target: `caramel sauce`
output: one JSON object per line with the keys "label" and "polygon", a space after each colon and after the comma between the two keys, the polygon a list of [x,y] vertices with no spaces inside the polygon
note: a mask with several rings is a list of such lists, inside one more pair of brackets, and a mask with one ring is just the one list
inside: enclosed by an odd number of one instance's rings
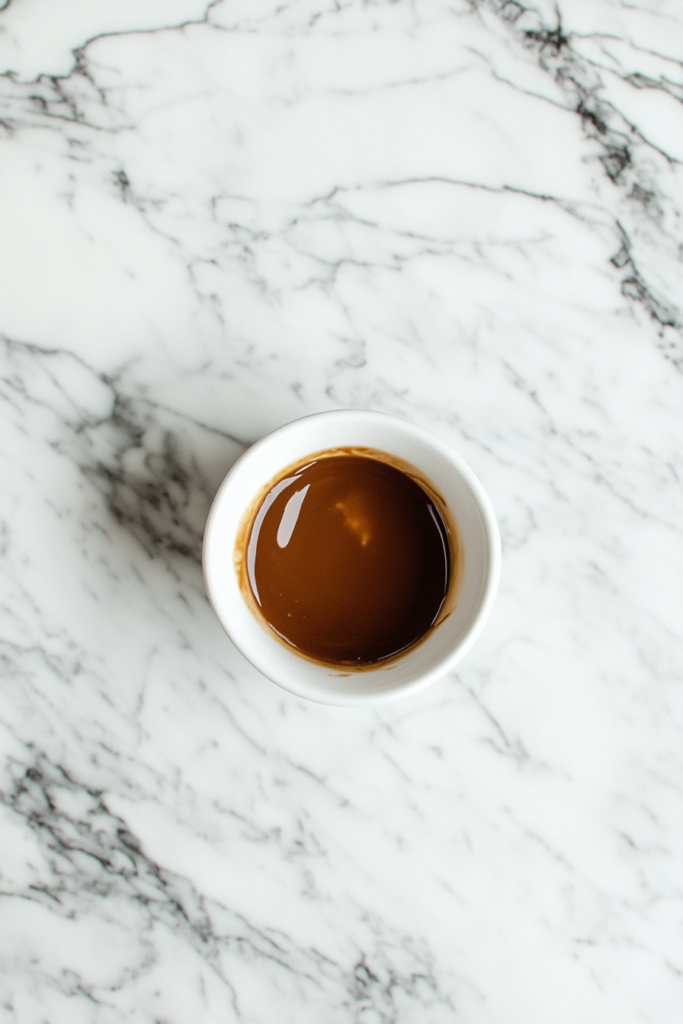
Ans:
{"label": "caramel sauce", "polygon": [[266,486],[247,513],[234,555],[242,589],[255,613],[285,644],[307,658],[330,666],[364,668],[392,659],[418,644],[442,619],[462,561],[456,525],[449,524],[444,502],[412,466],[374,449],[340,448],[310,456],[306,462],[287,468]]}

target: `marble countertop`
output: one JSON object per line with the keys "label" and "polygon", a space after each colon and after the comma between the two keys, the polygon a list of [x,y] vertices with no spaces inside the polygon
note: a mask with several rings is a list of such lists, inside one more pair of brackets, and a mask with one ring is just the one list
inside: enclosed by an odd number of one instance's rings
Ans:
{"label": "marble countertop", "polygon": [[[0,802],[0,1024],[679,1024],[683,1019],[683,311],[683,9],[677,0],[290,0],[7,0],[0,16],[0,326],[2,344]],[[260,676],[229,643],[205,599],[199,556],[205,516],[218,483],[244,448],[274,427],[309,412],[346,407],[386,410],[427,427],[463,454],[488,489],[502,529],[503,573],[498,601],[482,639],[454,674],[415,697],[373,710],[327,708],[294,698]]]}

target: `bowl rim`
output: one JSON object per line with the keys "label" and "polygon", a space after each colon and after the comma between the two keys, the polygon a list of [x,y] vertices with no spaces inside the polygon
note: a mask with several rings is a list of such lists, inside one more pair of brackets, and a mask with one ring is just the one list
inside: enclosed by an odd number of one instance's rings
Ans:
{"label": "bowl rim", "polygon": [[[255,442],[234,463],[216,491],[205,525],[202,549],[202,567],[206,592],[210,603],[224,630],[234,645],[253,666],[278,686],[297,696],[320,703],[335,706],[362,706],[383,704],[415,693],[446,675],[469,651],[480,635],[490,614],[497,595],[502,560],[499,528],[491,502],[481,483],[465,460],[449,445],[425,428],[403,417],[365,409],[339,409],[308,414],[281,425]],[[422,671],[415,678],[399,681],[380,692],[344,692],[343,687],[334,692],[288,676],[281,678],[243,640],[224,605],[216,601],[216,592],[212,580],[214,569],[211,559],[211,551],[216,525],[223,511],[224,498],[238,469],[243,471],[245,462],[258,456],[264,448],[301,429],[301,424],[323,419],[328,423],[333,419],[343,422],[382,424],[414,438],[441,455],[464,482],[472,497],[482,524],[485,539],[486,571],[476,611],[466,631],[457,643],[429,668]],[[252,495],[242,505],[245,510]],[[310,453],[317,450],[313,441]],[[296,652],[290,651],[291,655],[296,658]]]}

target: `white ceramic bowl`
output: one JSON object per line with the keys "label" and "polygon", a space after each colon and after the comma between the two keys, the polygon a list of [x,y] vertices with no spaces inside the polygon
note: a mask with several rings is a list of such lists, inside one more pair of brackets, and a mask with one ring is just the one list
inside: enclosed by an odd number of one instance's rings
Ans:
{"label": "white ceramic bowl", "polygon": [[[322,703],[344,706],[379,704],[416,692],[443,676],[463,658],[482,630],[496,597],[500,570],[500,539],[497,523],[489,499],[471,469],[448,446],[427,431],[403,419],[376,412],[345,410],[307,416],[281,427],[252,446],[231,469],[217,492],[207,521],[203,552],[204,575],[209,599],[225,631],[244,656],[268,678],[294,694]],[[410,463],[429,478],[445,500],[459,526],[465,554],[464,578],[456,608],[422,643],[388,664],[350,673],[306,660],[277,640],[253,614],[242,595],[234,563],[234,551],[241,519],[261,489],[287,466],[315,452],[344,446],[377,448]]]}

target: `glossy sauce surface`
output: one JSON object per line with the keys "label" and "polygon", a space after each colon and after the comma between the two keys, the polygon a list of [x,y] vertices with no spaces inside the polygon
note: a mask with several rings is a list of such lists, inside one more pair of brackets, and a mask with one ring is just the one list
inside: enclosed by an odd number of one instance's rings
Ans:
{"label": "glossy sauce surface", "polygon": [[395,466],[371,457],[338,451],[334,454],[318,456],[309,464],[273,482],[253,517],[246,552],[246,569],[249,585],[261,615],[280,637],[307,657],[331,665],[368,665],[387,659],[417,643],[433,626],[448,592],[452,566],[448,529],[435,502],[415,480]]}

